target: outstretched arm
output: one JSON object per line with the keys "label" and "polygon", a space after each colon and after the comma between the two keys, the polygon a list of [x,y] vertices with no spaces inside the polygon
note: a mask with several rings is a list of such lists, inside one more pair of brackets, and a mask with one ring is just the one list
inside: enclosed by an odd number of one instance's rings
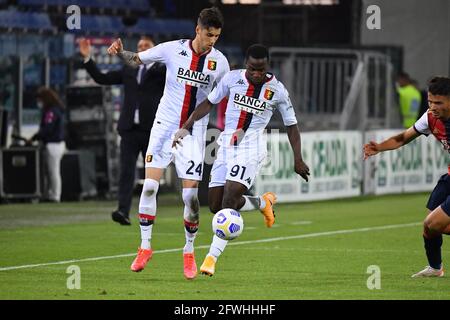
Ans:
{"label": "outstretched arm", "polygon": [[287,133],[289,140],[291,146],[294,154],[294,166],[295,172],[301,176],[305,181],[308,181],[308,175],[310,175],[309,168],[304,162],[302,158],[301,151],[301,141],[300,132],[296,123],[295,125],[287,126]]}
{"label": "outstretched arm", "polygon": [[86,70],[97,83],[110,85],[115,84],[122,84],[122,71],[112,71],[105,73],[100,72],[95,63],[91,58],[91,47],[90,40],[83,38],[79,42],[79,49],[80,53],[84,59],[84,66]]}
{"label": "outstretched arm", "polygon": [[397,135],[391,137],[380,143],[377,143],[371,140],[369,143],[364,145],[364,160],[379,153],[380,152],[397,149],[407,144],[416,138],[421,135],[413,128],[415,127],[411,127],[403,132]]}
{"label": "outstretched arm", "polygon": [[116,55],[121,59],[123,60],[125,64],[135,67],[143,63],[142,62],[137,53],[123,50],[123,45],[120,38],[116,39],[107,50],[110,55]]}
{"label": "outstretched arm", "polygon": [[182,139],[187,135],[189,134],[189,131],[192,127],[195,121],[202,119],[205,116],[211,111],[213,104],[207,99],[205,99],[193,112],[180,129],[176,132],[172,146],[173,147],[177,145],[175,144],[181,144],[180,141]]}

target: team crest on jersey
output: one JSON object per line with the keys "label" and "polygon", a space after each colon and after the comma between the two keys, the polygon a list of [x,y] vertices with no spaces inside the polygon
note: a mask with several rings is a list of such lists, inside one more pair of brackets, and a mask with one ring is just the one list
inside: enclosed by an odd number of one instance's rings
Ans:
{"label": "team crest on jersey", "polygon": [[188,69],[185,69],[181,67],[179,67],[177,74],[177,82],[200,88],[206,88],[208,87],[210,83],[211,77],[210,75],[206,75],[202,72]]}
{"label": "team crest on jersey", "polygon": [[264,97],[267,100],[272,100],[272,99],[274,95],[274,91],[273,91],[268,88],[266,90],[265,88]]}
{"label": "team crest on jersey", "polygon": [[217,68],[217,61],[210,59],[209,58],[207,65],[208,69],[212,71],[215,71]]}
{"label": "team crest on jersey", "polygon": [[147,155],[146,157],[146,161],[147,163],[151,163],[152,162],[153,156],[151,155]]}
{"label": "team crest on jersey", "polygon": [[260,101],[259,99],[237,93],[236,92],[233,98],[234,105],[239,109],[257,115],[262,115],[267,107],[269,107],[268,103],[266,102]]}

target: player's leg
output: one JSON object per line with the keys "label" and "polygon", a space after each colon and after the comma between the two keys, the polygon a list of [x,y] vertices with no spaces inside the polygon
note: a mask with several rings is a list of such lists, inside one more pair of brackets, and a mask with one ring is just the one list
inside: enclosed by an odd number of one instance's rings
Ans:
{"label": "player's leg", "polygon": [[[260,170],[265,158],[266,154],[265,152],[259,152],[258,149],[246,149],[242,148],[239,153],[235,157],[235,161],[233,165],[229,165],[226,180],[235,181],[243,185],[249,190],[253,184],[257,174]],[[273,207],[276,202],[276,195],[272,192],[267,192],[260,196],[250,196],[242,194],[238,198],[234,198],[235,205],[240,212],[244,211],[260,210],[264,217],[265,223],[267,227],[272,227],[275,221],[275,215]],[[255,159],[254,153],[257,155]]]}
{"label": "player's leg", "polygon": [[238,201],[238,211],[243,212],[248,211],[259,210],[263,214],[265,221],[266,226],[270,228],[274,224],[275,220],[275,212],[273,207],[276,202],[277,198],[275,193],[271,192],[267,192],[260,196],[255,196],[243,195]]}
{"label": "player's leg", "polygon": [[145,157],[145,178],[139,202],[139,210],[138,214],[141,234],[141,244],[136,258],[131,265],[131,270],[136,272],[143,270],[145,266],[152,256],[151,242],[153,225],[157,211],[157,193],[159,189],[159,183],[165,169],[169,164],[171,160],[170,145],[170,140],[167,135],[171,132],[165,128],[157,128],[153,127],[151,136],[148,144],[147,153]]}
{"label": "player's leg", "polygon": [[[248,190],[246,186],[238,182],[227,180],[223,189],[223,195],[221,208],[229,208],[237,210],[243,194]],[[207,275],[212,276],[215,271],[215,265],[219,257],[224,251],[228,242],[228,241],[220,238],[216,235],[214,235],[209,251],[200,269],[201,273]],[[215,191],[219,194],[218,190]]]}
{"label": "player's leg", "polygon": [[[211,213],[215,214],[223,208],[222,206],[224,190],[226,180],[227,168],[224,155],[225,155],[224,148],[218,148],[217,157],[213,164],[211,171],[208,194],[208,202]],[[219,255],[224,249],[228,241],[220,239],[214,233],[210,249],[202,264],[200,269],[201,273],[212,276],[215,271],[215,265],[217,258],[214,257]]]}
{"label": "player's leg", "polygon": [[198,232],[199,222],[199,211],[198,188],[199,182],[195,180],[183,179],[182,182],[182,197],[184,205],[183,220],[184,218],[185,244],[183,249],[184,271],[185,279],[192,279],[196,277],[197,273],[197,267],[195,262],[194,247],[194,242]]}
{"label": "player's leg", "polygon": [[131,266],[131,270],[137,272],[142,271],[147,263],[151,258],[153,252],[151,248],[151,243],[153,224],[156,216],[157,206],[156,196],[159,188],[159,182],[163,174],[164,169],[158,168],[152,168],[150,167],[145,169],[145,178],[139,204],[139,214],[138,212],[141,236],[141,244],[138,250],[137,256]]}
{"label": "player's leg", "polygon": [[208,194],[208,202],[210,211],[214,214],[221,210],[222,208],[223,195],[224,191],[224,185],[220,186],[209,187]]}
{"label": "player's leg", "polygon": [[183,138],[183,145],[174,150],[174,161],[178,177],[182,180],[182,195],[184,206],[183,219],[185,234],[185,245],[183,250],[184,272],[185,279],[192,279],[196,277],[197,273],[197,266],[195,262],[194,249],[194,243],[198,232],[199,224],[199,211],[198,188],[199,181],[202,181],[203,167],[204,141],[198,137],[190,135]]}
{"label": "player's leg", "polygon": [[450,218],[446,211],[443,210],[444,206],[449,213],[450,211],[450,201],[448,200],[431,212],[430,212],[424,222],[424,230],[423,234],[424,240],[424,245],[429,265],[423,270],[413,275],[412,277],[442,277],[444,273],[442,265],[442,260],[441,249],[443,241],[442,235],[450,225]]}
{"label": "player's leg", "polygon": [[424,222],[423,234],[424,246],[429,265],[423,270],[413,275],[413,277],[428,277],[443,276],[442,263],[441,248],[443,240],[442,235],[450,223],[450,218],[446,212],[450,213],[450,201],[447,196],[450,184],[450,180],[447,175],[443,175],[430,196],[427,206],[429,213]]}

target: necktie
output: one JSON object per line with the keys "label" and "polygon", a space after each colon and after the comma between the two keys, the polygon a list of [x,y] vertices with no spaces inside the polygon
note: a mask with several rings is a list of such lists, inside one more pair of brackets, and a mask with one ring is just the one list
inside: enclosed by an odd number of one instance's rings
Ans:
{"label": "necktie", "polygon": [[146,66],[145,63],[141,69],[140,79],[139,80],[139,84],[142,84],[146,71]]}

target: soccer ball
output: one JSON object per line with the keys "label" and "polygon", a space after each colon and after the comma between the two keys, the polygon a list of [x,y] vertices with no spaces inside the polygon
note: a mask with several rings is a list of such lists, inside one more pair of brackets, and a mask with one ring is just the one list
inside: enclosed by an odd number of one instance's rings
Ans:
{"label": "soccer ball", "polygon": [[238,237],[242,232],[244,228],[244,223],[242,218],[239,212],[233,209],[226,208],[219,211],[215,214],[212,223],[213,232],[220,238],[226,240],[232,240]]}

